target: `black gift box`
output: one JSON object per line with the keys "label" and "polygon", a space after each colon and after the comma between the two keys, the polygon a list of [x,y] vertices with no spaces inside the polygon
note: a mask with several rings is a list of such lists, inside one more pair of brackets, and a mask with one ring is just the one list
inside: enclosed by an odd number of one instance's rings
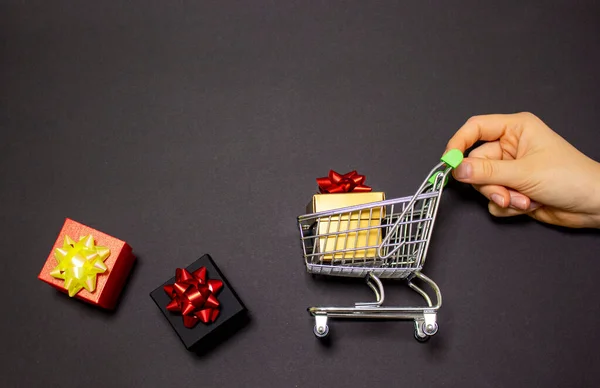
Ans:
{"label": "black gift box", "polygon": [[[188,350],[199,352],[204,347],[213,347],[215,343],[223,340],[237,330],[245,323],[247,310],[242,302],[210,256],[206,254],[185,269],[191,273],[204,266],[207,271],[207,279],[217,279],[223,281],[223,287],[216,295],[220,305],[220,312],[214,323],[198,322],[192,329],[184,326],[182,314],[167,311],[166,307],[172,300],[163,288],[166,284],[174,284],[176,280],[174,276],[149,294],[150,295]],[[175,267],[172,272],[175,273]]]}

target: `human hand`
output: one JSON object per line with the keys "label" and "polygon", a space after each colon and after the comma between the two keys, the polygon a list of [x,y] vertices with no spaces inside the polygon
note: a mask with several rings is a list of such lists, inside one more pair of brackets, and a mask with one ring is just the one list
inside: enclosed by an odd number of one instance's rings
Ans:
{"label": "human hand", "polygon": [[488,207],[490,213],[498,218],[526,214],[541,222],[575,228],[600,228],[600,164],[582,153],[551,129],[541,120],[531,113],[517,113],[519,114],[474,116],[465,123],[448,142],[447,150],[456,148],[464,152],[478,141],[486,142],[474,149],[453,173],[455,180],[470,184],[490,201]]}

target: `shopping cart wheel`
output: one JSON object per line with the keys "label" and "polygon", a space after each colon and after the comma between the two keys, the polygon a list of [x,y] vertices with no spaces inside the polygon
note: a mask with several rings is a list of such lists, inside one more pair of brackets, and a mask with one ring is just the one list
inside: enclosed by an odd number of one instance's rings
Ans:
{"label": "shopping cart wheel", "polygon": [[318,327],[316,324],[313,328],[313,331],[316,337],[321,338],[323,338],[327,336],[329,332],[329,328],[328,325]]}
{"label": "shopping cart wheel", "polygon": [[436,334],[438,330],[438,324],[435,322],[428,324],[423,323],[423,332],[429,336],[432,336]]}
{"label": "shopping cart wheel", "polygon": [[431,336],[428,335],[420,336],[417,330],[414,331],[414,336],[417,341],[421,343],[427,342],[430,338]]}

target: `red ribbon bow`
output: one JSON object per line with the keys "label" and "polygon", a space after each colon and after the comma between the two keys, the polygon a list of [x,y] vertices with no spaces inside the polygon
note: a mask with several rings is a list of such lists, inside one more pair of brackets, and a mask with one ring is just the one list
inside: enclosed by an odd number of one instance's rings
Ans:
{"label": "red ribbon bow", "polygon": [[205,267],[202,267],[192,273],[184,269],[176,268],[176,282],[171,285],[165,285],[164,290],[170,296],[172,300],[165,308],[169,311],[179,313],[183,316],[183,321],[186,328],[193,328],[200,320],[204,323],[211,323],[215,321],[219,314],[219,308],[220,304],[215,295],[222,289],[224,283],[220,280],[208,280],[206,275],[207,271]]}
{"label": "red ribbon bow", "polygon": [[357,173],[355,170],[342,175],[331,169],[327,177],[317,178],[317,182],[321,193],[338,193],[361,192],[368,192],[373,191],[371,187],[364,185],[366,177]]}

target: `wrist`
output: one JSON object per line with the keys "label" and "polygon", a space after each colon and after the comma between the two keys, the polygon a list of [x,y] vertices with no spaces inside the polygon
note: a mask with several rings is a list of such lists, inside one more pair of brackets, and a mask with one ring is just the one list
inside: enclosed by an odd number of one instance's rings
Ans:
{"label": "wrist", "polygon": [[600,228],[600,163],[594,161],[593,172],[591,176],[593,183],[593,187],[590,199],[591,208],[590,211],[590,216],[592,217],[593,223],[595,228]]}

